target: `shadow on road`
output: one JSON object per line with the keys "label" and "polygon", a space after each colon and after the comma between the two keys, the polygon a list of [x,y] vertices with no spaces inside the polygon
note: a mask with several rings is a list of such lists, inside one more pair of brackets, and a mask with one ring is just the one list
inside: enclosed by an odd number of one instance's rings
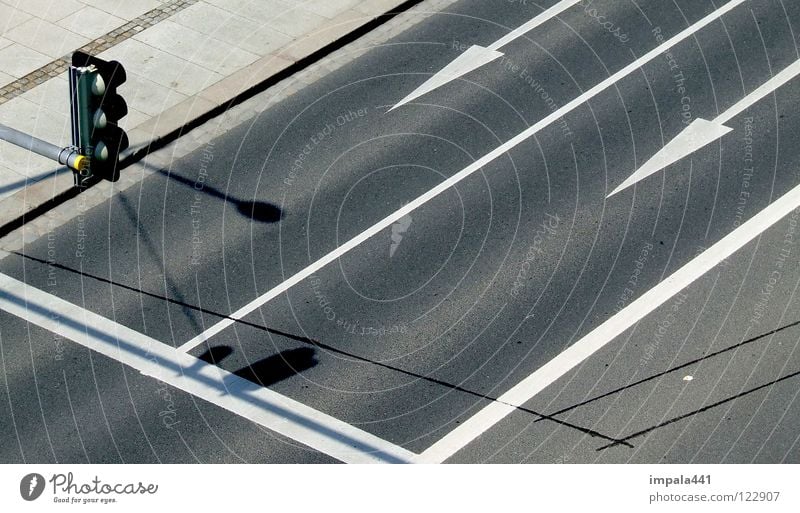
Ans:
{"label": "shadow on road", "polygon": [[[242,378],[266,387],[293,376],[313,367],[318,363],[314,349],[303,347],[284,351],[255,362],[233,373]],[[205,362],[216,365],[233,353],[233,349],[228,346],[214,346],[198,357]]]}
{"label": "shadow on road", "polygon": [[190,179],[160,168],[152,168],[158,173],[176,182],[208,195],[224,201],[224,202],[233,204],[241,215],[254,221],[265,223],[275,223],[281,220],[283,216],[282,210],[275,205],[267,202],[255,201],[247,201],[235,198],[205,183],[200,189],[196,187],[197,181]]}
{"label": "shadow on road", "polygon": [[[11,252],[15,255],[38,263],[67,271],[88,278],[100,281],[127,290],[222,319],[229,319],[240,325],[250,327],[272,335],[276,335],[307,344],[312,348],[321,350],[341,356],[348,360],[366,363],[447,388],[451,390],[465,393],[478,398],[490,401],[498,401],[497,397],[472,390],[460,385],[441,380],[429,375],[425,375],[382,362],[370,359],[314,339],[285,332],[242,319],[234,318],[228,315],[159,294],[147,291],[65,266],[61,264],[48,261],[18,252]],[[558,413],[551,415],[541,413],[522,406],[516,406],[518,410],[540,418],[536,420],[548,420],[565,427],[571,428],[589,435],[622,445],[633,447],[628,443],[605,435],[592,429],[583,427],[555,417]],[[203,360],[216,365],[234,351],[228,346],[217,346],[208,350],[199,357]]]}

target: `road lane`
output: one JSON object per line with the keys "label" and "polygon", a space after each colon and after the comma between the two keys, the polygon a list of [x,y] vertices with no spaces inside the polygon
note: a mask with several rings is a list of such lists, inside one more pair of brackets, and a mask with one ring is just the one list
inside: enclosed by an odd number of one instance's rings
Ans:
{"label": "road lane", "polygon": [[[212,338],[220,366],[232,372],[283,355],[298,371],[267,382],[269,388],[416,453],[424,450],[612,315],[619,302],[631,302],[696,255],[698,245],[711,245],[796,184],[798,158],[790,141],[797,128],[789,113],[798,88],[793,82],[752,110],[753,158],[761,171],[749,179],[747,205],[738,211],[745,172],[741,144],[705,149],[670,173],[608,203],[604,196],[681,128],[684,112],[669,59],[663,55],[554,124],[416,210],[400,218],[338,260]],[[400,78],[410,64],[434,70],[444,56],[425,51],[425,45],[401,44],[376,49],[142,183],[81,217],[0,264],[2,271],[176,348],[444,180],[554,111],[542,92],[562,106],[659,44],[648,19],[670,37],[713,11],[708,5],[648,6],[645,17],[630,4],[597,3],[631,35],[626,46],[579,9],[507,46],[508,62],[529,66],[536,83],[501,61],[476,71],[472,81],[449,84],[457,94],[434,91],[423,105],[408,105],[385,116],[385,108],[409,85]],[[691,93],[692,115],[707,117],[742,98],[742,83],[759,84],[770,67],[797,59],[784,13],[767,2],[748,2],[674,51]],[[481,16],[514,27],[531,17],[517,6],[497,9],[482,2],[463,2],[453,7],[458,16],[434,16],[399,37],[397,41],[434,41],[443,46],[472,39]],[[631,434],[584,417],[538,421],[536,429],[582,437],[614,438]],[[652,250],[630,296],[624,291],[644,247]],[[769,26],[761,53],[747,49],[758,33],[756,19]],[[553,410],[527,407],[512,414],[533,422]],[[652,415],[634,415],[632,430],[646,427]],[[617,367],[640,357],[621,351]],[[301,357],[312,349],[318,363],[310,367]],[[47,267],[51,250],[61,268]],[[578,383],[592,389],[592,373]],[[199,357],[210,348],[201,346],[191,353]],[[686,449],[678,458],[695,457]]]}

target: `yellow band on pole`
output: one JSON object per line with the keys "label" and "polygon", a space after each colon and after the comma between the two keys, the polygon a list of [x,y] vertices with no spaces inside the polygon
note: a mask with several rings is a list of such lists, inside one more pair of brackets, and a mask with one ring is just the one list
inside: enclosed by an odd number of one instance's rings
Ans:
{"label": "yellow band on pole", "polygon": [[89,164],[89,160],[87,156],[80,155],[75,158],[74,165],[74,169],[78,171],[82,171],[86,169]]}

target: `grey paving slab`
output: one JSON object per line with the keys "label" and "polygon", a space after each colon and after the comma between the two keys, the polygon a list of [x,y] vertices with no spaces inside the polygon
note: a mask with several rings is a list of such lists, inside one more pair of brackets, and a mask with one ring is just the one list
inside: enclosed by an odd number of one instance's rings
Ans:
{"label": "grey paving slab", "polygon": [[136,74],[146,77],[161,85],[185,95],[192,95],[197,93],[221,79],[222,75],[192,63],[135,39],[129,39],[100,54],[101,59],[115,59],[126,63],[126,69],[136,70]]}
{"label": "grey paving slab", "polygon": [[304,2],[294,2],[287,0],[205,0],[209,3],[233,13],[246,18],[262,21],[268,20],[279,14],[295,7]]}
{"label": "grey paving slab", "polygon": [[32,18],[32,16],[21,10],[4,3],[0,3],[0,35],[4,35],[8,31]]}
{"label": "grey paving slab", "polygon": [[56,168],[57,164],[45,158],[39,156],[28,151],[0,141],[0,161],[6,167],[12,169],[15,173],[26,176],[35,176],[49,171]]}
{"label": "grey paving slab", "polygon": [[123,118],[119,123],[119,126],[125,130],[130,130],[138,126],[151,118],[152,116],[134,108],[129,105],[128,110],[128,115]]}
{"label": "grey paving slab", "polygon": [[26,177],[7,167],[0,165],[0,199],[5,198],[18,191],[24,188],[26,184]]}
{"label": "grey paving slab", "polygon": [[201,1],[188,7],[169,18],[172,21],[206,34],[211,35],[219,39],[223,39],[219,33],[222,33],[221,26],[230,20],[240,21],[245,19],[215,5],[212,5],[205,1]]}
{"label": "grey paving slab", "polygon": [[0,49],[4,48],[8,46],[14,42],[12,41],[2,37],[0,37]]}
{"label": "grey paving slab", "polygon": [[174,22],[208,35],[249,52],[262,56],[269,54],[287,45],[292,41],[291,37],[263,23],[239,16],[229,11],[205,2],[199,2],[182,11],[171,18]]}
{"label": "grey paving slab", "polygon": [[37,18],[33,18],[6,33],[6,38],[38,51],[54,59],[58,58],[88,43],[89,39],[44,20]]}
{"label": "grey paving slab", "polygon": [[305,9],[319,15],[330,19],[334,18],[344,12],[357,6],[360,2],[360,0],[330,0],[332,1],[320,2],[308,2],[303,5],[304,9]]}
{"label": "grey paving slab", "polygon": [[83,0],[84,3],[118,17],[127,20],[131,20],[161,5],[161,3],[156,0]]}
{"label": "grey paving slab", "polygon": [[14,81],[16,79],[13,76],[0,72],[0,87],[2,87]]}
{"label": "grey paving slab", "polygon": [[85,6],[82,2],[75,0],[4,0],[5,3],[30,14],[36,18],[51,21],[56,21],[64,18],[80,10]]}
{"label": "grey paving slab", "polygon": [[55,144],[64,145],[68,144],[70,139],[70,123],[68,113],[55,111],[22,98],[17,98],[17,102],[0,105],[0,122]]}
{"label": "grey paving slab", "polygon": [[91,6],[87,6],[73,14],[58,21],[57,25],[88,38],[93,39],[97,38],[125,24],[126,20],[123,19]]}
{"label": "grey paving slab", "polygon": [[120,87],[118,91],[123,95],[129,107],[150,116],[154,116],[175,105],[186,99],[187,96],[167,87],[156,83],[138,74],[129,73],[127,82]]}
{"label": "grey paving slab", "polygon": [[[19,96],[32,104],[40,106],[48,110],[67,116],[70,114],[69,93],[68,95],[69,87],[66,76],[58,76]],[[9,106],[4,109],[13,112],[18,108],[15,106]],[[1,105],[0,110],[4,110]]]}
{"label": "grey paving slab", "polygon": [[29,48],[19,43],[14,43],[0,50],[0,70],[16,78],[20,78],[50,62],[51,58],[44,54]]}
{"label": "grey paving slab", "polygon": [[259,56],[236,47],[203,33],[169,20],[166,20],[138,34],[133,38],[157,48],[162,48],[171,54],[220,74],[228,75],[257,60]]}
{"label": "grey paving slab", "polygon": [[318,30],[325,22],[326,18],[305,9],[299,8],[295,8],[281,13],[270,18],[263,20],[266,24],[294,38],[298,38]]}

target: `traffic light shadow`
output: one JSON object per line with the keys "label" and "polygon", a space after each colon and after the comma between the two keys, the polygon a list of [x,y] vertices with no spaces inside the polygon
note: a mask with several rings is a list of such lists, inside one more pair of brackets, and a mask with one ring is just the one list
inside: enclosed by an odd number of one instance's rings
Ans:
{"label": "traffic light shadow", "polygon": [[[316,352],[313,348],[303,347],[284,351],[252,363],[232,373],[257,384],[266,387],[296,375],[317,365]],[[197,358],[213,365],[217,365],[233,353],[233,348],[224,345],[212,347]]]}
{"label": "traffic light shadow", "polygon": [[254,221],[265,223],[275,223],[281,220],[283,216],[282,210],[277,206],[267,202],[257,201],[249,201],[238,199],[204,183],[202,188],[197,188],[197,181],[189,179],[164,169],[154,167],[153,169],[158,173],[167,178],[198,191],[219,199],[227,203],[231,203],[235,205],[238,212],[245,217]]}

